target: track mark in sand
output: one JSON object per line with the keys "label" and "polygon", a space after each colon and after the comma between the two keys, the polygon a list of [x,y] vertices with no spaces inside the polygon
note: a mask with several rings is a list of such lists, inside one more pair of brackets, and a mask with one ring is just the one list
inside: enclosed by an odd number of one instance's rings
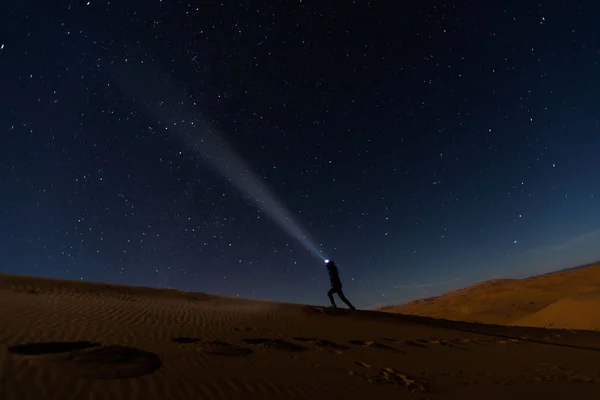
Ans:
{"label": "track mark in sand", "polygon": [[297,337],[292,339],[295,340],[314,344],[318,347],[326,348],[334,350],[348,350],[351,348],[345,345],[336,343],[325,339],[307,338],[301,337]]}
{"label": "track mark in sand", "polygon": [[[398,386],[402,386],[412,392],[428,392],[427,386],[428,382],[424,379],[417,378],[406,375],[388,367],[381,366],[375,375],[361,372],[348,371],[348,375],[364,378],[370,383],[383,384],[390,384]],[[357,364],[367,369],[371,369],[372,366],[360,361],[356,361]]]}
{"label": "track mark in sand", "polygon": [[591,383],[600,383],[600,376],[592,376],[577,372],[571,369],[563,367],[562,366],[550,363],[540,363],[534,368],[533,378],[528,380],[531,382],[539,382],[562,381],[570,382]]}
{"label": "track mark in sand", "polygon": [[172,341],[179,344],[190,344],[200,342],[200,339],[189,337],[176,337],[172,338]]}
{"label": "track mark in sand", "polygon": [[499,340],[494,343],[499,344],[507,344],[516,343],[520,343],[520,340],[516,339],[505,339],[503,340]]}
{"label": "track mark in sand", "polygon": [[429,338],[431,339],[420,339],[416,341],[422,344],[426,344],[438,346],[443,347],[456,347],[455,345],[450,342],[443,339],[433,338]]}
{"label": "track mark in sand", "polygon": [[524,342],[518,339],[509,338],[505,339],[468,339],[464,338],[462,339],[455,339],[451,341],[453,343],[467,345],[465,344],[480,345],[492,345],[513,344],[523,344]]}
{"label": "track mark in sand", "polygon": [[331,316],[344,316],[351,315],[353,311],[349,309],[341,308],[328,307],[316,306],[306,306],[302,309],[306,312],[312,314],[323,314]]}
{"label": "track mark in sand", "polygon": [[455,345],[464,345],[469,344],[473,342],[473,340],[468,338],[455,338],[457,339],[452,339],[449,341]]}
{"label": "track mark in sand", "polygon": [[[236,346],[227,342],[217,340],[203,343],[199,350],[209,355],[230,356],[235,356],[239,357],[251,355],[255,352],[249,348]],[[195,344],[201,342],[201,339],[190,337],[176,337],[172,339],[172,341],[179,344]]]}
{"label": "track mark in sand", "polygon": [[44,342],[23,344],[9,347],[8,352],[23,356],[36,356],[56,354],[65,353],[73,351],[85,349],[93,347],[97,347],[101,345],[100,343],[85,341],[78,341],[74,342]]}
{"label": "track mark in sand", "polygon": [[464,346],[475,345],[492,345],[509,344],[522,343],[522,341],[515,339],[508,339],[500,340],[494,339],[490,340],[474,339],[465,338],[443,339],[433,337],[426,339],[400,340],[389,338],[381,338],[383,341],[400,344],[412,347],[424,348],[430,348],[434,346],[440,347],[465,348]]}
{"label": "track mark in sand", "polygon": [[251,345],[262,346],[268,348],[272,348],[278,350],[289,351],[293,352],[306,350],[306,348],[280,339],[262,338],[249,338],[241,340]]}
{"label": "track mark in sand", "polygon": [[389,383],[399,385],[405,387],[412,392],[428,392],[425,386],[426,382],[420,381],[416,379],[400,373],[391,368],[387,367],[383,367],[380,371],[380,374],[373,379],[377,383]]}
{"label": "track mark in sand", "polygon": [[73,373],[81,377],[93,379],[116,379],[135,378],[150,374],[159,369],[162,365],[160,357],[154,353],[135,348],[115,345],[79,350],[68,353],[54,361],[62,364],[73,371]]}
{"label": "track mark in sand", "polygon": [[214,341],[209,344],[214,348],[207,353],[213,355],[226,356],[241,357],[248,356],[254,353],[254,350],[248,348],[235,346],[233,344],[221,341]]}
{"label": "track mark in sand", "polygon": [[425,348],[429,348],[429,345],[433,345],[449,347],[456,347],[455,345],[448,341],[441,339],[434,338],[428,339],[404,340],[400,340],[388,338],[382,338],[382,340],[390,342],[402,344],[413,347]]}
{"label": "track mark in sand", "polygon": [[375,341],[357,340],[351,340],[348,342],[354,345],[365,347],[374,348],[375,348],[392,351],[401,351],[395,348]]}
{"label": "track mark in sand", "polygon": [[103,346],[99,343],[81,341],[79,342],[52,342],[23,344],[9,347],[9,352],[21,356],[40,356],[40,359],[49,364],[61,364],[73,375],[86,378],[97,379],[118,379],[139,377],[153,372],[161,367],[162,363],[158,355],[134,348],[114,345]]}
{"label": "track mark in sand", "polygon": [[406,340],[402,342],[404,343],[404,344],[412,347],[427,348],[429,348],[430,347],[420,342],[411,340]]}

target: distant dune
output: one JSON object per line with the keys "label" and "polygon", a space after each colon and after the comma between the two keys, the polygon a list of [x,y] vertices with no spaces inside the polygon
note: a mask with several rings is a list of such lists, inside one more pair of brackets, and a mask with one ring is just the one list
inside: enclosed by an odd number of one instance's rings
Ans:
{"label": "distant dune", "polygon": [[[5,275],[0,274],[0,400],[177,399],[237,400],[254,399],[421,399],[500,400],[526,398],[557,399],[598,399],[600,379],[600,332],[557,330],[486,325],[370,311],[351,311],[313,306],[247,300],[171,290]],[[561,319],[571,325],[579,321],[571,310],[577,308],[592,315],[597,297],[598,268],[563,277],[554,275],[528,281],[491,281],[420,304],[461,317],[468,314],[481,319],[511,321],[521,319],[534,324],[567,313],[575,319]],[[481,300],[474,304],[464,300],[474,298]],[[490,299],[502,305],[492,306]]]}
{"label": "distant dune", "polygon": [[525,326],[551,328],[600,330],[600,263],[581,267],[577,267],[556,272],[523,279],[499,279],[482,282],[462,289],[449,292],[440,296],[414,301],[403,305],[386,307],[379,310],[387,312],[492,324]]}

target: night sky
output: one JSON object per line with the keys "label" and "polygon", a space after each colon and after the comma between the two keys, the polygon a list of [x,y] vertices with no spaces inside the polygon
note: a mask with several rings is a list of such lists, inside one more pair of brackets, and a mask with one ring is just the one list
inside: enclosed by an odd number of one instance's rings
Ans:
{"label": "night sky", "polygon": [[[526,276],[600,259],[600,2],[576,1],[564,6],[517,0],[500,7],[479,1],[442,5],[432,2],[340,1],[222,2],[67,0],[56,2],[33,0],[0,3],[0,272],[169,288],[298,303],[327,304],[328,276],[322,261],[281,227],[267,212],[271,192],[326,256],[337,261],[347,297],[359,308],[398,303],[497,277]],[[254,194],[240,191],[236,182],[258,182],[268,188]],[[227,158],[236,152],[244,161]]]}

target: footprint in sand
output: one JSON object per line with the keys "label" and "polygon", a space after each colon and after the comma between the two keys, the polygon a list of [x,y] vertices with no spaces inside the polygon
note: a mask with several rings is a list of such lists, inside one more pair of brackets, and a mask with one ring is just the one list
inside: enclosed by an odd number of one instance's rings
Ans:
{"label": "footprint in sand", "polygon": [[456,339],[452,339],[449,341],[455,345],[467,345],[472,344],[474,340],[473,339],[465,338],[454,338]]}
{"label": "footprint in sand", "polygon": [[301,337],[297,337],[292,339],[293,340],[315,344],[318,347],[325,348],[333,350],[348,350],[351,348],[345,345],[336,343],[325,339],[307,338]]}
{"label": "footprint in sand", "polygon": [[382,349],[384,350],[400,352],[401,351],[393,347],[375,341],[359,340],[350,340],[349,343],[359,346],[373,348]]}
{"label": "footprint in sand", "polygon": [[226,356],[241,357],[248,356],[254,353],[254,350],[248,348],[236,346],[230,343],[225,342],[221,341],[212,341],[208,345],[213,348],[207,353],[213,355]]}
{"label": "footprint in sand", "polygon": [[306,350],[306,348],[280,339],[264,338],[248,338],[241,340],[251,345],[258,346],[280,350],[294,352]]}
{"label": "footprint in sand", "polygon": [[312,314],[322,314],[332,316],[345,316],[352,315],[353,311],[348,309],[342,308],[325,307],[319,306],[306,306],[302,309],[307,313]]}
{"label": "footprint in sand", "polygon": [[200,342],[200,339],[189,337],[175,337],[171,339],[173,340],[172,341],[179,344],[191,344],[195,343]]}
{"label": "footprint in sand", "polygon": [[80,377],[92,379],[119,379],[140,377],[151,373],[162,367],[162,362],[157,354],[130,347],[114,345],[102,346],[98,343],[88,342],[46,342],[44,343],[32,343],[13,346],[8,349],[10,353],[20,356],[32,356],[53,364],[59,364],[72,374]]}
{"label": "footprint in sand", "polygon": [[8,352],[21,356],[40,356],[65,353],[71,351],[82,350],[88,348],[101,346],[101,344],[96,342],[82,341],[76,341],[72,342],[48,342],[30,343],[12,346],[8,348]]}
{"label": "footprint in sand", "polygon": [[381,338],[381,340],[392,343],[397,343],[401,345],[407,345],[413,347],[428,348],[428,346],[424,344],[419,341],[405,340],[400,340],[391,338],[383,337],[385,338]]}
{"label": "footprint in sand", "polygon": [[507,344],[522,343],[517,339],[507,338],[509,339],[504,339],[495,341],[496,344]]}
{"label": "footprint in sand", "polygon": [[488,345],[511,344],[521,344],[524,342],[518,339],[509,338],[503,339],[504,338],[495,339],[497,338],[491,339],[471,339],[464,338],[460,339],[456,339],[452,340],[453,343],[458,344],[465,344],[482,345],[486,346]]}
{"label": "footprint in sand", "polygon": [[389,338],[382,338],[382,340],[389,342],[402,344],[408,346],[412,347],[425,348],[429,348],[430,345],[442,347],[457,347],[457,344],[462,344],[470,342],[468,341],[457,341],[457,339],[447,340],[435,338],[426,339],[406,340],[400,340]]}
{"label": "footprint in sand", "polygon": [[430,347],[421,342],[412,340],[406,340],[402,343],[408,346],[422,348],[428,348]]}
{"label": "footprint in sand", "polygon": [[114,379],[135,378],[150,374],[159,369],[162,365],[160,358],[157,354],[139,349],[125,346],[111,345],[71,352],[64,355],[59,361],[72,368],[74,372],[83,377],[95,379]]}
{"label": "footprint in sand", "polygon": [[418,342],[425,345],[432,345],[442,347],[456,347],[455,345],[450,342],[443,339],[435,338],[432,338],[428,339],[418,339],[417,342]]}
{"label": "footprint in sand", "polygon": [[[205,354],[225,356],[235,356],[239,357],[251,355],[255,352],[251,348],[239,347],[227,342],[215,340],[210,342],[202,343],[201,350],[207,352]],[[201,342],[201,339],[190,337],[176,337],[172,339],[172,341],[179,344],[193,344]]]}
{"label": "footprint in sand", "polygon": [[391,368],[387,367],[381,367],[380,374],[373,378],[376,383],[393,384],[403,386],[407,389],[412,392],[427,392],[426,383],[425,381],[421,381],[417,379],[404,374],[398,372]]}
{"label": "footprint in sand", "polygon": [[[403,374],[393,369],[393,368],[381,366],[379,369],[379,373],[374,374],[369,374],[352,371],[348,371],[348,374],[366,379],[369,383],[390,384],[401,386],[403,386],[412,392],[427,392],[426,381]],[[367,369],[372,369],[372,365],[359,361],[355,361],[356,364]]]}

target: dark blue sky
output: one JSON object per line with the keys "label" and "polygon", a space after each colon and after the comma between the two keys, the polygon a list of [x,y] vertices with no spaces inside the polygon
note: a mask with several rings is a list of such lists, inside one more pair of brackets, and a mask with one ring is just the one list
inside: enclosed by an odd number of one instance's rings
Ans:
{"label": "dark blue sky", "polygon": [[[359,307],[396,303],[499,276],[525,276],[600,259],[600,48],[596,2],[577,2],[562,6],[523,1],[496,7],[480,2],[463,2],[449,7],[426,1],[392,6],[385,2],[260,2],[251,6],[216,2],[134,1],[65,1],[57,4],[39,1],[0,4],[0,185],[0,272],[164,287],[293,302],[327,303],[328,278],[323,264],[205,162],[205,157],[181,141],[181,127],[171,121],[195,121],[198,138],[210,131],[229,142],[329,256],[338,262],[346,294]],[[151,104],[161,102],[160,116]]]}

